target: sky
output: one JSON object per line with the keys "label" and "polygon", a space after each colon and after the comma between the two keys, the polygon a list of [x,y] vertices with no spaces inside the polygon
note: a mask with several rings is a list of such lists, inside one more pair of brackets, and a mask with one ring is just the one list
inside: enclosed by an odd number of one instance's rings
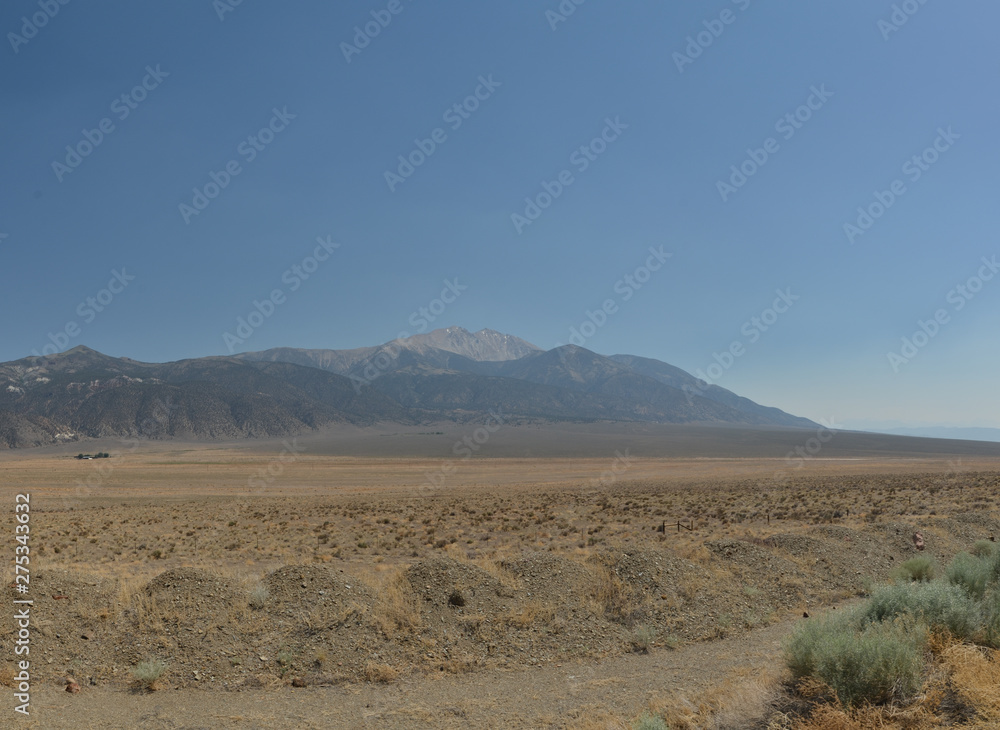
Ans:
{"label": "sky", "polygon": [[109,354],[156,362],[278,347],[352,349],[447,325],[512,333],[546,349],[571,342],[603,354],[626,353],[661,359],[761,403],[838,426],[897,424],[1000,427],[1000,314],[997,95],[999,5],[985,0],[843,0],[837,3],[542,0],[483,3],[417,0],[347,2],[11,0],[0,5],[0,361],[84,345]]}

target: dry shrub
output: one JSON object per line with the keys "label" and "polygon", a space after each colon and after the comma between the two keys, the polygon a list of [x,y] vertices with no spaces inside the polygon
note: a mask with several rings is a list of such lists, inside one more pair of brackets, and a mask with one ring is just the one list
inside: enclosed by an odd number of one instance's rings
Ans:
{"label": "dry shrub", "polygon": [[370,662],[365,666],[363,674],[366,680],[373,683],[381,683],[386,684],[395,681],[399,676],[399,671],[390,665]]}
{"label": "dry shrub", "polygon": [[590,596],[596,604],[600,612],[613,620],[624,621],[633,616],[637,610],[636,597],[632,588],[617,575],[606,565],[593,563],[589,565],[595,577],[594,587]]}
{"label": "dry shrub", "polygon": [[157,659],[148,659],[135,666],[132,670],[132,672],[137,688],[149,691],[154,691],[160,687],[160,680],[167,671],[167,665],[164,661]]}
{"label": "dry shrub", "polygon": [[521,588],[521,580],[502,565],[502,557],[495,555],[489,557],[476,559],[473,563],[499,581],[504,588],[515,591]]}
{"label": "dry shrub", "polygon": [[372,610],[373,621],[390,641],[400,633],[411,633],[421,626],[421,618],[418,604],[402,569],[398,569],[394,572],[382,571],[366,574],[360,578],[375,592],[376,600]]}
{"label": "dry shrub", "polygon": [[129,576],[120,578],[116,586],[114,612],[117,618],[131,618],[139,628],[153,630],[160,628],[156,625],[162,622],[162,609],[152,597],[145,592],[144,588],[147,582],[147,578],[139,576]]}
{"label": "dry shrub", "polygon": [[503,619],[509,625],[518,629],[525,629],[532,626],[548,624],[555,617],[556,611],[554,607],[539,601],[531,601],[520,609],[512,609]]}
{"label": "dry shrub", "polygon": [[941,727],[940,721],[921,703],[906,708],[866,706],[845,711],[838,706],[830,705],[822,705],[816,708],[808,719],[794,724],[794,730],[869,730],[876,728],[883,730],[928,730]]}
{"label": "dry shrub", "polygon": [[995,728],[1000,726],[1000,651],[983,649],[965,644],[956,644],[945,650],[941,657],[941,661],[951,674],[952,684],[956,689],[960,698],[973,707],[976,711],[975,722],[968,727]]}
{"label": "dry shrub", "polygon": [[702,694],[694,702],[682,697],[654,704],[656,715],[662,717],[671,730],[744,730],[749,727],[753,727],[769,714],[772,704],[780,694],[782,674],[774,670],[762,669],[746,669],[734,674],[719,685]]}

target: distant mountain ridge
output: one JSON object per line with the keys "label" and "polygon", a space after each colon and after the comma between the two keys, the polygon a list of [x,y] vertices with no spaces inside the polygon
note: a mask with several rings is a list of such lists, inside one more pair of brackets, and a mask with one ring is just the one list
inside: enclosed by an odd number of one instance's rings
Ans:
{"label": "distant mountain ridge", "polygon": [[[413,377],[454,372],[516,379],[573,391],[584,391],[592,396],[577,403],[585,407],[579,417],[622,418],[663,422],[710,422],[781,426],[795,428],[817,428],[818,424],[772,407],[763,406],[716,385],[708,385],[679,368],[657,360],[628,355],[605,357],[571,344],[547,351],[513,336],[486,329],[473,333],[459,327],[450,327],[373,347],[348,350],[298,350],[287,348],[245,353],[236,357],[256,361],[283,360],[325,369],[382,390],[394,388],[397,397],[410,404],[427,403],[429,399],[420,396]],[[403,389],[399,382],[400,374],[409,375],[409,385]],[[455,403],[455,397],[441,394],[440,400]],[[437,388],[444,387],[443,379],[434,381]],[[392,373],[396,379],[385,379]]]}
{"label": "distant mountain ridge", "polygon": [[217,356],[157,364],[111,357],[82,346],[47,358],[35,357],[0,364],[0,447],[17,447],[108,437],[219,439],[263,438],[296,434],[334,424],[470,422],[497,410],[510,419],[556,421],[621,421],[801,428],[817,428],[816,423],[753,402],[716,386],[707,386],[681,369],[656,360],[626,355],[606,357],[572,344],[546,351],[520,338],[487,329],[472,333],[460,327],[450,327],[375,346],[345,350],[278,348],[231,357]]}

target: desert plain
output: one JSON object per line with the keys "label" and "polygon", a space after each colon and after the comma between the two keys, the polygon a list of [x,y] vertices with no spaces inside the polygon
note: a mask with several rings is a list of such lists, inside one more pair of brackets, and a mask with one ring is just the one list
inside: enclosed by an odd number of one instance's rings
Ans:
{"label": "desert plain", "polygon": [[[1000,538],[1000,450],[994,445],[907,439],[878,441],[841,433],[804,459],[786,455],[810,436],[793,430],[772,435],[769,448],[748,442],[741,457],[733,439],[682,440],[679,430],[599,433],[585,426],[544,429],[512,427],[467,459],[455,447],[463,431],[424,429],[329,434],[254,443],[98,442],[7,452],[1,456],[6,601],[31,598],[31,716],[0,721],[4,727],[291,727],[424,728],[479,727],[628,728],[647,708],[669,708],[681,727],[772,727],[782,681],[781,641],[803,616],[847,605],[920,551],[943,564],[976,541]],[[15,495],[30,494],[30,586],[27,596],[15,593]],[[15,686],[17,625],[7,609],[0,620],[6,651],[0,658],[0,683]],[[101,451],[110,457],[83,461],[75,455]]]}

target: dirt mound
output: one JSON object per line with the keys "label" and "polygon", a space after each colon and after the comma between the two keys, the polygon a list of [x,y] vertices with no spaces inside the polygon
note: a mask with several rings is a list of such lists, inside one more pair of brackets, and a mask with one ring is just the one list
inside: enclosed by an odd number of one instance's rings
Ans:
{"label": "dirt mound", "polygon": [[799,570],[797,564],[777,555],[774,551],[747,541],[734,539],[726,539],[706,542],[705,546],[713,553],[735,567],[737,576],[750,583],[767,582],[773,581],[775,575],[797,574]]}
{"label": "dirt mound", "polygon": [[[940,556],[940,549],[944,547],[930,538],[928,531],[919,526],[908,523],[892,521],[894,522],[878,523],[872,528],[872,532],[893,555],[900,556],[911,556],[917,552],[913,542],[913,536],[916,531],[921,531],[928,540],[927,550]],[[944,553],[950,553],[950,550],[945,550]]]}
{"label": "dirt mound", "polygon": [[286,605],[301,609],[301,605],[312,606],[336,603],[343,604],[350,602],[370,603],[373,599],[370,590],[356,579],[345,575],[342,570],[319,565],[297,565],[280,567],[267,575],[263,582],[267,590],[267,604],[272,605]]}
{"label": "dirt mound", "polygon": [[773,548],[766,548],[743,540],[725,539],[706,542],[704,546],[717,557],[725,568],[732,572],[735,578],[745,584],[744,593],[749,587],[751,596],[763,595],[771,607],[787,607],[797,604],[802,597],[807,575],[799,564],[777,554]]}
{"label": "dirt mound", "polygon": [[830,542],[800,534],[782,533],[765,538],[761,542],[766,546],[776,548],[795,558],[809,558],[830,550]]}
{"label": "dirt mound", "polygon": [[514,590],[503,585],[498,578],[476,565],[457,561],[451,558],[441,557],[417,562],[406,571],[406,578],[414,593],[425,607],[440,607],[465,608],[467,612],[479,609],[490,609],[494,602],[513,598]]}
{"label": "dirt mound", "polygon": [[953,540],[955,545],[949,545],[952,551],[967,550],[978,540],[994,538],[1000,540],[1000,522],[982,514],[969,512],[958,514],[953,517],[940,520],[936,525],[937,529],[944,532],[944,538]]}
{"label": "dirt mound", "polygon": [[143,587],[145,594],[152,598],[177,603],[193,603],[200,606],[212,599],[210,603],[231,602],[236,593],[229,583],[217,576],[201,570],[185,567],[169,570],[157,576]]}
{"label": "dirt mound", "polygon": [[1000,534],[1000,521],[978,512],[966,512],[955,515],[953,519],[958,522],[982,528],[994,534]]}
{"label": "dirt mound", "polygon": [[743,626],[749,607],[742,602],[739,584],[724,572],[717,572],[683,559],[668,551],[642,550],[605,550],[592,557],[590,562],[606,571],[597,596],[612,618],[630,629],[642,624],[654,626],[661,637],[689,640],[702,640],[724,635],[729,629]]}
{"label": "dirt mound", "polygon": [[536,598],[553,601],[558,603],[573,602],[591,589],[595,579],[594,575],[578,561],[546,552],[531,552],[514,559],[509,559],[501,562],[502,567],[520,580],[528,598]]}

